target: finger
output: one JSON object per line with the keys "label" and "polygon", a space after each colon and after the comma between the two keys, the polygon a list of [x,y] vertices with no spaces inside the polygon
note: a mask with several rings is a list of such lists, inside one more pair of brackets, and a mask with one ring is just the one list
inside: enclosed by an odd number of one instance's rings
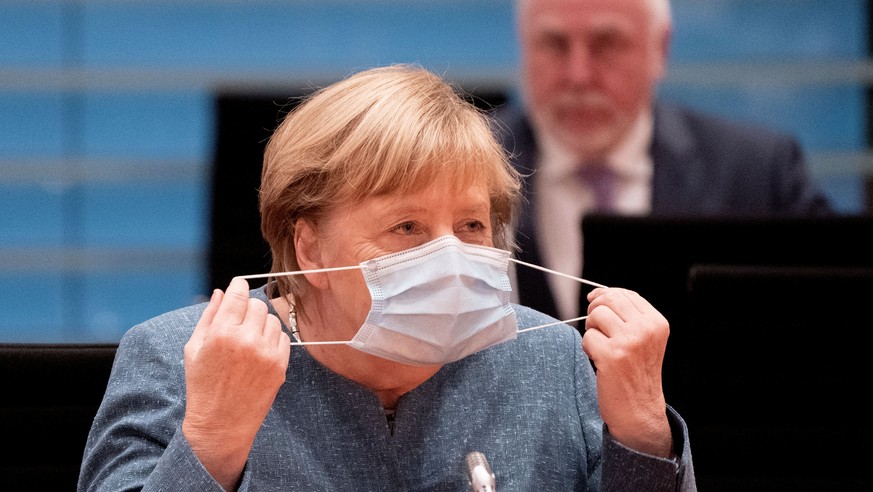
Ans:
{"label": "finger", "polygon": [[224,299],[215,316],[230,324],[241,324],[244,320],[248,306],[249,294],[248,282],[244,279],[235,276],[231,281],[224,295]]}
{"label": "finger", "polygon": [[290,339],[287,334],[283,331],[281,322],[277,316],[271,313],[267,313],[265,321],[264,336],[265,348],[271,349],[275,361],[281,368],[284,376],[283,381],[285,380],[288,365],[290,358]]}
{"label": "finger", "polygon": [[277,316],[271,313],[267,313],[266,319],[263,332],[265,337],[270,343],[275,344],[278,342],[282,333],[281,323]]}
{"label": "finger", "polygon": [[626,323],[608,304],[602,304],[591,310],[589,315],[585,321],[585,326],[586,332],[589,330],[599,330],[605,337],[610,338],[616,334]]}
{"label": "finger", "polygon": [[247,300],[248,306],[243,323],[246,327],[251,329],[253,335],[263,336],[267,322],[268,312],[266,304],[260,299],[251,298]]}
{"label": "finger", "polygon": [[[625,326],[632,324],[638,328],[644,328],[669,332],[669,324],[664,316],[644,298],[634,291],[623,289],[616,289],[615,292],[604,294],[601,298],[603,304],[611,309],[625,322]],[[614,332],[608,334],[613,337]]]}
{"label": "finger", "polygon": [[280,329],[280,334],[277,341],[278,346],[284,358],[287,359],[290,357],[291,338],[288,334]]}
{"label": "finger", "polygon": [[222,303],[223,293],[220,289],[215,289],[208,303],[196,325],[191,337],[191,340],[201,343],[208,330],[208,328],[212,323],[217,312]]}
{"label": "finger", "polygon": [[582,338],[582,346],[583,350],[594,365],[596,366],[599,360],[605,355],[603,351],[608,350],[608,337],[603,333],[599,329],[586,329],[586,330]]}
{"label": "finger", "polygon": [[601,305],[608,305],[611,298],[614,298],[615,294],[619,289],[615,288],[596,288],[590,292],[587,297],[589,302],[588,307],[588,315],[597,307]]}
{"label": "finger", "polygon": [[267,333],[268,340],[272,341],[273,345],[280,360],[284,363],[287,369],[287,362],[290,357],[290,344],[291,340],[288,334],[283,331],[281,322],[278,317],[270,313],[267,318],[267,325],[265,329]]}
{"label": "finger", "polygon": [[282,332],[280,326],[280,335],[278,343],[276,347],[276,356],[278,357],[277,361],[282,369],[283,375],[283,382],[287,380],[287,372],[290,361],[290,354],[291,350],[290,339],[286,333]]}
{"label": "finger", "polygon": [[633,293],[624,289],[609,288],[598,294],[591,302],[588,309],[589,314],[602,305],[614,311],[623,321],[628,321],[642,313],[640,312],[631,300],[629,293]]}
{"label": "finger", "polygon": [[606,288],[602,288],[598,287],[591,290],[586,296],[589,303],[593,302],[593,301],[604,293],[605,289]]}
{"label": "finger", "polygon": [[626,290],[625,295],[631,303],[640,313],[644,314],[648,314],[657,310],[644,298],[635,291]]}

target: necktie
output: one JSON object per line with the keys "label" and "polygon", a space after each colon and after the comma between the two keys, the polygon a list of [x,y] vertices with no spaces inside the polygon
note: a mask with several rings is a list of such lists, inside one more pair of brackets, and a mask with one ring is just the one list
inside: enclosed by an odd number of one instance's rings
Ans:
{"label": "necktie", "polygon": [[576,178],[586,187],[591,190],[594,198],[592,211],[607,212],[612,211],[614,207],[615,189],[617,178],[615,171],[609,166],[603,163],[597,162],[592,163],[587,163],[579,168],[576,173]]}

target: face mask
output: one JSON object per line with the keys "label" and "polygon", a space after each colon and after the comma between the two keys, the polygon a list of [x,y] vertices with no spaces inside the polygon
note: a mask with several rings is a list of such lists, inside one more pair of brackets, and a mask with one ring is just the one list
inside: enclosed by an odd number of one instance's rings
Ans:
{"label": "face mask", "polygon": [[498,249],[466,244],[452,236],[445,236],[415,248],[363,262],[361,267],[372,298],[371,309],[366,320],[350,344],[361,351],[407,364],[425,365],[442,364],[454,361],[483,349],[514,338],[517,332],[516,318],[510,303],[510,282],[507,273],[509,253]]}
{"label": "face mask", "polygon": [[246,276],[242,278],[258,278],[353,269],[361,269],[372,298],[371,308],[365,321],[352,340],[332,342],[292,342],[292,345],[329,344],[347,344],[366,353],[410,365],[440,365],[455,361],[484,349],[515,338],[521,332],[551,326],[560,322],[519,330],[514,311],[510,304],[511,285],[507,272],[509,261],[544,270],[549,270],[512,259],[507,251],[464,243],[454,236],[444,236],[414,248],[366,261],[356,266]]}

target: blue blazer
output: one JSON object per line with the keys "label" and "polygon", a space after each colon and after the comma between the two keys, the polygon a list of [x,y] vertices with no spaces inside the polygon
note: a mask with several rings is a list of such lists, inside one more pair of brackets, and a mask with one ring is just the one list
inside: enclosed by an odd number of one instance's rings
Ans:
{"label": "blue blazer", "polygon": [[[528,491],[640,490],[691,491],[697,490],[687,426],[679,414],[667,407],[677,461],[664,459],[631,450],[614,439],[600,417],[595,377],[578,333],[565,325],[529,332],[443,367],[432,377],[399,399],[393,425],[390,429],[381,403],[372,391],[323,367],[302,347],[292,347],[286,378],[257,434],[244,469],[239,491],[468,491],[462,459],[475,449],[486,454],[501,490]],[[115,492],[121,490],[220,491],[181,432],[186,403],[184,348],[206,304],[202,303],[160,315],[129,330],[121,340],[105,394],[90,431],[82,461],[78,490]],[[514,308],[520,328],[537,326],[554,320],[517,304]],[[277,315],[262,287],[251,291],[251,296],[265,302],[271,315]]]}
{"label": "blue blazer", "polygon": [[[650,150],[653,166],[651,216],[725,216],[750,217],[771,215],[788,216],[813,216],[834,214],[827,198],[810,178],[799,143],[791,136],[757,126],[728,121],[678,106],[660,102],[654,106],[654,131]],[[529,175],[523,186],[524,197],[519,212],[516,240],[519,247],[518,259],[541,265],[535,219],[536,197],[532,192],[539,150],[529,120],[517,106],[509,104],[498,109],[494,115],[499,123],[497,132],[507,150],[511,153],[513,165],[525,175]],[[543,273],[532,268],[517,269],[519,302],[552,316],[558,316],[551,291]]]}

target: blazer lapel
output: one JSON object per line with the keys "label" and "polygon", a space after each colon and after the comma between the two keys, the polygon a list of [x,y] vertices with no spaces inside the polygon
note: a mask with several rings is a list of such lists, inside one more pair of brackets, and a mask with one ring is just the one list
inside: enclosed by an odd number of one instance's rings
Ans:
{"label": "blazer lapel", "polygon": [[[533,181],[537,179],[536,172],[538,149],[534,140],[533,133],[525,118],[518,117],[513,120],[517,124],[510,126],[507,138],[513,139],[510,145],[504,141],[505,148],[512,149],[512,164],[523,176],[523,197],[519,205],[516,218],[515,239],[518,250],[516,257],[523,261],[537,265],[542,265],[537,239],[537,234],[535,216],[536,198],[533,194]],[[544,273],[539,270],[517,265],[515,269],[516,273],[516,287],[520,303],[554,317],[558,315],[552,292]]]}
{"label": "blazer lapel", "polygon": [[654,108],[654,125],[651,154],[653,163],[652,204],[652,215],[685,215],[696,212],[703,201],[701,195],[706,189],[705,164],[696,143],[693,132],[677,108],[658,102]]}

